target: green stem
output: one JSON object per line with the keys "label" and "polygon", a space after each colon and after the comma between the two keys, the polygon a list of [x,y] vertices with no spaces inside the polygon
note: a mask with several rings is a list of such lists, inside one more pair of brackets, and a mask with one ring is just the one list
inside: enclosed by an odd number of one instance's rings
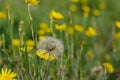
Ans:
{"label": "green stem", "polygon": [[34,36],[33,25],[33,21],[30,11],[30,7],[29,3],[27,7],[28,11],[28,15],[30,19],[30,27],[32,35],[32,39],[34,40]]}
{"label": "green stem", "polygon": [[56,36],[53,29],[53,19],[51,19],[50,22],[50,26],[53,37],[57,37]]}

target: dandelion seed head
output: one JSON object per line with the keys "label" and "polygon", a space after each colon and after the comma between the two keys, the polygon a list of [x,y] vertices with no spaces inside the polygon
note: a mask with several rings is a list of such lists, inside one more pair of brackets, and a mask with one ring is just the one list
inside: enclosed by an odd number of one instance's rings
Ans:
{"label": "dandelion seed head", "polygon": [[45,50],[49,52],[50,54],[56,56],[54,57],[58,57],[62,54],[60,53],[63,53],[63,49],[64,49],[62,41],[58,39],[51,37],[47,37],[45,38],[40,41],[39,42],[37,46],[37,49],[40,50]]}

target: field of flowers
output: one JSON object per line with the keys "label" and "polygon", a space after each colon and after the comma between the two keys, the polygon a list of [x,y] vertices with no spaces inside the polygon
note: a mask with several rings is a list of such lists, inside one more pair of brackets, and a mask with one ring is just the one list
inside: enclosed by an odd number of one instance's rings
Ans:
{"label": "field of flowers", "polygon": [[120,0],[0,0],[0,80],[120,80]]}

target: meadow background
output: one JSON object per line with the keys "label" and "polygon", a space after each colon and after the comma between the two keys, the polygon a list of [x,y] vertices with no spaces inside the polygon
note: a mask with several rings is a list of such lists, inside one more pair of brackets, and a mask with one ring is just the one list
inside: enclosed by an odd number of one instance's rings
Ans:
{"label": "meadow background", "polygon": [[[33,40],[30,27],[31,24],[27,9],[27,3],[23,0],[0,0],[0,70],[3,68],[8,68],[15,72],[17,75],[16,79],[19,80],[120,80],[120,0],[40,0],[37,5],[30,6],[30,10],[33,21],[32,20],[33,25],[34,37],[35,39]],[[53,25],[53,29],[56,37],[62,41],[64,45],[64,51],[61,57],[57,57],[55,60],[49,61],[36,55],[36,52],[35,52],[37,43],[41,40],[48,36],[53,37],[50,26],[50,19],[49,15],[52,10],[60,13],[65,17],[61,20],[54,21]],[[25,47],[29,46],[29,48]]]}

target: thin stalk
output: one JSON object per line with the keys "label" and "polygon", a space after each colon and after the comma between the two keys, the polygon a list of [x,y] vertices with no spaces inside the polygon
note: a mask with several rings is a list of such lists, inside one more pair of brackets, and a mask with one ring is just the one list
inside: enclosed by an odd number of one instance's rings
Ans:
{"label": "thin stalk", "polygon": [[50,27],[52,34],[53,37],[57,37],[56,36],[53,29],[53,19],[50,19]]}
{"label": "thin stalk", "polygon": [[32,35],[32,39],[34,40],[34,34],[33,25],[33,21],[30,10],[30,6],[29,3],[27,7],[28,11],[28,15],[30,19],[30,27]]}

